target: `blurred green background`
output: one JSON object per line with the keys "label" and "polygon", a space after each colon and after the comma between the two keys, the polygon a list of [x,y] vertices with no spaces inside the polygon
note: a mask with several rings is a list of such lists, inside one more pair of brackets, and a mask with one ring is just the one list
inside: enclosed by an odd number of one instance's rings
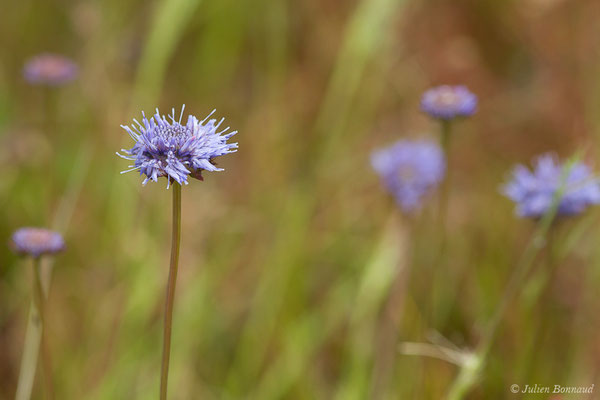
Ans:
{"label": "blurred green background", "polygon": [[[551,150],[565,157],[583,148],[586,160],[594,164],[600,125],[600,2],[593,0],[263,0],[73,1],[27,0],[3,3],[0,25],[0,190],[3,217],[0,221],[0,238],[7,243],[12,231],[21,226],[49,226],[64,232],[69,250],[56,259],[48,306],[48,329],[58,399],[149,399],[158,396],[163,310],[170,237],[170,194],[162,183],[143,186],[137,173],[118,175],[129,164],[114,154],[132,141],[119,126],[158,106],[165,113],[186,103],[186,111],[202,118],[214,108],[238,134],[239,151],[218,161],[225,172],[208,174],[183,189],[183,241],[176,301],[169,390],[173,399],[442,399],[457,374],[457,366],[444,361],[402,354],[399,342],[432,342],[467,349],[475,347],[535,226],[514,217],[512,204],[498,191],[512,165]],[[592,211],[557,228],[560,262],[542,303],[534,301],[544,284],[544,249],[540,249],[534,273],[506,316],[480,380],[469,399],[519,398],[508,391],[511,384],[587,386],[600,381],[600,304],[596,295],[600,282],[598,212]],[[435,197],[430,199],[419,216],[400,217],[369,165],[369,152],[402,137],[438,137],[438,126],[418,111],[421,92],[442,83],[465,84],[481,99],[477,115],[457,125],[450,151],[451,184],[447,236],[437,222]],[[0,246],[0,399],[14,397],[30,298],[28,264]],[[72,57],[80,66],[79,79],[54,91],[26,84],[21,66],[28,58],[46,50]],[[45,119],[45,99],[50,95],[55,103],[55,121]],[[442,262],[434,255],[444,240],[447,250]],[[42,399],[41,382],[35,382],[34,398]]]}

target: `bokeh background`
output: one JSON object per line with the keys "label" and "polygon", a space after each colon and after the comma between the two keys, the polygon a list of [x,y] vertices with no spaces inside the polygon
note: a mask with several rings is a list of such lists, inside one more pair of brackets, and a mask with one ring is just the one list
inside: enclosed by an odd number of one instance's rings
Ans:
{"label": "bokeh background", "polygon": [[[53,356],[55,385],[58,399],[147,399],[157,397],[160,367],[162,317],[170,238],[170,194],[162,183],[143,186],[137,173],[118,175],[129,164],[114,153],[132,142],[120,126],[159,106],[165,113],[181,107],[201,118],[214,108],[237,131],[238,152],[218,160],[225,172],[205,174],[205,182],[193,182],[183,190],[183,243],[175,309],[170,391],[172,399],[442,399],[458,372],[457,366],[440,360],[403,354],[400,342],[433,342],[468,350],[476,346],[536,225],[514,217],[513,206],[499,191],[513,165],[550,150],[564,158],[581,149],[584,159],[599,166],[597,148],[600,125],[600,2],[593,0],[257,0],[69,1],[25,0],[3,3],[0,30],[0,238],[7,243],[12,231],[21,226],[49,226],[64,232],[69,250],[56,258],[48,306],[49,340]],[[545,251],[540,247],[534,272],[511,306],[471,399],[519,398],[508,391],[511,384],[588,386],[599,381],[600,278],[599,213],[592,211],[557,228],[559,261],[554,278],[544,275]],[[478,114],[456,126],[450,149],[450,198],[447,228],[438,224],[434,195],[417,215],[401,217],[368,164],[371,151],[403,137],[439,137],[439,126],[419,111],[419,97],[426,88],[443,83],[467,85],[481,99]],[[30,298],[29,266],[0,245],[0,399],[14,397]],[[78,80],[53,90],[28,84],[22,77],[22,66],[31,56],[48,51],[65,54],[81,66]],[[446,248],[443,260],[435,258],[440,245]],[[43,398],[37,381],[33,398]]]}

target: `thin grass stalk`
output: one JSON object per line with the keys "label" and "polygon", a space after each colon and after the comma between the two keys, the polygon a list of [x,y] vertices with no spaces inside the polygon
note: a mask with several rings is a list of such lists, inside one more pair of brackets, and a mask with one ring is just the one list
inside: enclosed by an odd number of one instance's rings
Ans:
{"label": "thin grass stalk", "polygon": [[[414,254],[405,255],[407,264],[404,268],[399,268],[389,290],[385,304],[382,306],[383,314],[375,335],[377,340],[377,344],[374,349],[373,364],[371,379],[370,393],[369,398],[374,400],[387,398],[390,394],[390,389],[393,378],[394,370],[394,363],[396,359],[396,353],[390,350],[396,347],[399,334],[402,328],[402,321],[404,306],[407,294],[407,287],[413,265]],[[410,236],[414,236],[413,221],[406,221],[411,225],[407,228]],[[410,252],[409,248],[414,247],[414,238],[411,246],[407,246],[407,252]]]}
{"label": "thin grass stalk", "polygon": [[160,93],[163,84],[168,62],[182,37],[191,18],[202,0],[163,0],[157,4],[148,38],[143,50],[137,74],[132,104],[143,107],[154,104]]}
{"label": "thin grass stalk", "polygon": [[268,342],[264,339],[272,336],[275,332],[277,319],[272,317],[279,314],[284,304],[284,296],[293,275],[294,268],[298,268],[299,262],[302,258],[303,245],[307,237],[311,213],[315,206],[314,201],[307,191],[294,190],[293,194],[289,196],[290,200],[286,204],[276,229],[278,233],[276,241],[272,247],[258,282],[258,286],[250,302],[249,308],[250,312],[242,330],[235,357],[227,377],[225,386],[230,396],[239,397],[244,395],[250,382],[255,382],[258,378],[257,374],[268,353]]}
{"label": "thin grass stalk", "polygon": [[41,334],[41,327],[38,321],[39,320],[37,310],[32,301],[30,306],[24,344],[24,349],[20,369],[15,400],[28,400],[31,398],[37,365]]}
{"label": "thin grass stalk", "polygon": [[346,370],[339,383],[337,392],[332,398],[337,399],[360,399],[368,397],[369,383],[372,356],[374,351],[373,340],[376,330],[376,321],[382,306],[388,298],[395,277],[404,273],[406,266],[406,253],[408,246],[408,229],[400,223],[398,214],[394,213],[390,217],[374,252],[363,271],[354,301],[354,306],[349,323],[351,335],[349,339],[351,351],[346,366]]}
{"label": "thin grass stalk", "polygon": [[352,113],[352,103],[358,95],[360,85],[370,62],[380,56],[381,47],[389,38],[392,32],[394,18],[399,15],[398,10],[404,5],[404,0],[362,0],[357,5],[345,28],[343,42],[339,51],[315,125],[315,132],[320,135],[322,142],[316,145],[314,151],[318,151],[319,163],[328,161],[327,155],[339,144],[349,117]]}

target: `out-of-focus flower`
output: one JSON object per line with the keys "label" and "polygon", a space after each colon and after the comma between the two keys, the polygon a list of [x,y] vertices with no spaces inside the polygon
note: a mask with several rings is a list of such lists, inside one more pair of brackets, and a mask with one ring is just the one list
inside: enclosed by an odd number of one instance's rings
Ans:
{"label": "out-of-focus flower", "polygon": [[78,66],[72,60],[60,55],[48,53],[44,53],[36,56],[29,60],[25,65],[23,71],[24,76],[27,81],[32,84],[39,84],[51,86],[60,86],[75,79],[78,73]]}
{"label": "out-of-focus flower", "polygon": [[26,227],[19,229],[13,233],[11,241],[12,247],[17,254],[22,255],[28,255],[36,258],[46,254],[53,254],[64,250],[65,246],[63,237],[58,233],[47,229],[41,228]]}
{"label": "out-of-focus flower", "polygon": [[560,164],[551,154],[545,154],[536,159],[533,171],[520,164],[513,169],[511,181],[503,187],[503,193],[516,203],[516,212],[519,216],[529,218],[540,218],[549,211],[556,193],[563,183],[562,196],[559,200],[557,215],[562,216],[576,215],[584,211],[588,206],[600,203],[600,188],[598,179],[594,177],[591,171],[585,164],[578,162],[569,167],[568,175],[563,177],[567,166]]}
{"label": "out-of-focus flower", "polygon": [[450,120],[459,117],[466,117],[475,113],[477,106],[477,96],[469,91],[465,86],[455,86],[443,85],[427,90],[423,95],[421,101],[421,109],[435,119]]}
{"label": "out-of-focus flower", "polygon": [[136,142],[130,150],[122,149],[123,154],[116,153],[123,158],[134,161],[129,170],[123,172],[139,170],[141,175],[145,175],[144,184],[151,180],[157,182],[159,177],[167,176],[168,186],[172,180],[180,184],[188,184],[188,176],[202,180],[201,170],[214,171],[223,171],[216,167],[213,161],[216,157],[236,151],[237,143],[227,143],[227,140],[237,133],[237,130],[223,135],[229,128],[216,132],[224,119],[217,123],[215,119],[208,119],[214,112],[201,121],[190,114],[185,125],[181,124],[185,105],[178,120],[175,119],[175,109],[169,117],[170,121],[159,113],[158,109],[153,117],[148,118],[142,113],[143,118],[141,123],[134,119],[135,124],[128,126],[122,126]]}
{"label": "out-of-focus flower", "polygon": [[388,147],[374,152],[371,157],[371,162],[374,169],[380,176],[385,187],[394,197],[398,205],[406,212],[413,211],[420,206],[422,198],[442,181],[445,175],[446,165],[445,157],[438,145],[432,142],[419,140],[417,141],[401,140]]}

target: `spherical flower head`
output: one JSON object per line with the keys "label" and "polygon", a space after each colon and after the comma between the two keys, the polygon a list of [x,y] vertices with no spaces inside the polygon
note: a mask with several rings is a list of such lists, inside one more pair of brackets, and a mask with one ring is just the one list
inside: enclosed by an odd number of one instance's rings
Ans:
{"label": "spherical flower head", "polygon": [[69,82],[76,78],[78,71],[77,65],[71,60],[63,56],[55,54],[45,53],[36,56],[29,60],[25,65],[23,71],[24,76],[27,81],[32,84],[38,84],[50,86],[59,86]]}
{"label": "spherical flower head", "polygon": [[444,178],[446,167],[445,157],[438,145],[432,142],[419,140],[415,141],[401,140],[388,147],[374,152],[371,157],[371,163],[375,171],[380,175],[384,187],[391,193],[402,210],[406,212],[412,212],[420,207],[423,197],[438,185]]}
{"label": "spherical flower head", "polygon": [[217,123],[215,119],[208,119],[214,112],[201,121],[190,114],[185,124],[181,124],[185,105],[181,111],[179,120],[175,119],[175,109],[169,117],[161,116],[157,108],[154,117],[147,118],[142,111],[143,118],[141,123],[134,119],[135,124],[128,126],[122,126],[136,142],[130,150],[122,149],[123,154],[117,153],[121,157],[134,162],[130,169],[121,173],[139,170],[141,175],[145,177],[143,184],[151,180],[157,182],[160,177],[167,177],[167,189],[172,181],[187,185],[189,176],[202,180],[202,171],[223,171],[216,167],[214,161],[216,157],[237,151],[237,143],[227,143],[228,139],[235,135],[237,131],[227,133],[228,127],[218,132],[218,128],[222,124],[223,118]]}
{"label": "spherical flower head", "polygon": [[428,90],[423,95],[421,101],[421,109],[432,117],[437,119],[446,120],[451,120],[458,117],[468,117],[475,113],[477,106],[477,96],[469,91],[466,87],[461,85],[457,86],[442,85]]}
{"label": "spherical flower head", "polygon": [[26,228],[21,228],[14,232],[11,239],[11,245],[15,252],[20,255],[28,255],[32,257],[37,258],[43,255],[57,253],[63,251],[65,248],[64,238],[58,233],[47,229],[42,228],[24,227]]}
{"label": "spherical flower head", "polygon": [[[511,181],[503,187],[503,193],[516,203],[516,212],[520,217],[538,219],[544,216],[551,208],[556,192],[561,188],[562,196],[559,200],[557,211],[557,216],[573,216],[581,213],[589,206],[600,203],[600,188],[598,179],[594,177],[590,169],[584,164],[579,162],[567,167],[561,164],[550,154],[546,154],[539,157],[535,162],[534,169],[530,171],[526,166],[519,165],[514,168]],[[564,178],[565,168],[569,168],[568,175]]]}

